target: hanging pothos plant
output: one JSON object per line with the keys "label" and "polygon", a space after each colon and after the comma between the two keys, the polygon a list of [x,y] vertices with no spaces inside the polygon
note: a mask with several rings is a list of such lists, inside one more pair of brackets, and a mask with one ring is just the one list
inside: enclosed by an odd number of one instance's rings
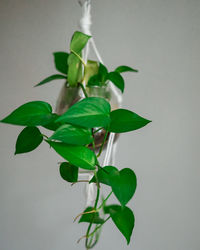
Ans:
{"label": "hanging pothos plant", "polygon": [[[20,154],[29,152],[37,148],[43,140],[61,156],[66,160],[60,164],[60,175],[66,181],[73,183],[78,182],[78,173],[79,169],[83,169],[93,171],[93,177],[89,183],[96,183],[97,189],[96,198],[93,206],[86,208],[80,215],[79,223],[82,222],[88,223],[88,228],[84,236],[86,249],[90,249],[98,242],[100,229],[110,218],[126,239],[128,245],[129,244],[135,221],[133,212],[127,205],[135,193],[137,182],[135,173],[129,168],[125,168],[120,170],[114,166],[101,166],[98,159],[102,152],[107,137],[109,132],[122,133],[137,130],[147,125],[150,121],[127,109],[117,109],[112,111],[109,103],[106,98],[98,97],[88,97],[87,87],[96,86],[102,87],[112,83],[123,92],[124,90],[124,80],[121,74],[128,71],[133,72],[138,71],[127,66],[120,66],[110,73],[103,64],[93,61],[84,62],[82,56],[82,51],[91,37],[78,31],[73,34],[70,45],[70,53],[62,52],[54,52],[54,58],[55,66],[59,73],[51,76],[38,83],[36,86],[40,86],[53,80],[62,79],[66,80],[66,86],[73,87],[83,91],[85,97],[74,104],[65,112],[60,115],[53,113],[51,105],[46,102],[40,101],[34,101],[26,103],[16,109],[1,121],[8,124],[26,126],[17,138],[15,154]],[[105,132],[104,137],[98,150],[95,144],[95,135],[102,128]],[[107,197],[99,202],[100,192],[102,185],[108,185],[111,190]],[[39,127],[43,127],[54,132],[49,138],[40,132]],[[111,195],[115,196],[119,203],[107,205],[107,201]]]}

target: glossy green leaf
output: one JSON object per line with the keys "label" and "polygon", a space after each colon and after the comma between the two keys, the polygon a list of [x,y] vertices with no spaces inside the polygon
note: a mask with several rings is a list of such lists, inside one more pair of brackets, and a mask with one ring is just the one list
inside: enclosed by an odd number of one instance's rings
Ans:
{"label": "glossy green leaf", "polygon": [[[125,168],[119,171],[116,167],[112,166],[105,166],[97,171],[97,174],[98,182],[101,183],[111,186],[112,190],[116,197],[123,206],[126,205],[133,196],[135,192],[137,184],[137,181],[135,173],[130,169],[129,168]],[[95,182],[96,182],[96,178],[94,175],[93,177],[90,181],[90,183]]]}
{"label": "glossy green leaf", "polygon": [[40,82],[36,85],[35,86],[35,87],[43,85],[51,81],[55,80],[66,79],[66,76],[57,74],[53,75],[52,75],[46,78]]}
{"label": "glossy green leaf", "polygon": [[134,227],[135,221],[134,215],[130,208],[126,207],[122,207],[118,205],[109,205],[111,206],[106,206],[104,209],[105,213],[111,214],[110,215],[114,223],[126,239],[127,240],[127,244],[129,244],[132,233]]}
{"label": "glossy green leaf", "polygon": [[89,129],[83,128],[68,124],[65,124],[58,128],[55,132],[49,139],[52,140],[57,140],[68,144],[79,145],[83,145],[90,144],[93,140],[92,134],[91,133],[91,129]]}
{"label": "glossy green leaf", "polygon": [[94,170],[95,169],[96,161],[96,156],[93,151],[83,146],[70,145],[62,143],[50,141],[47,141],[54,150],[61,156],[66,160],[70,162],[71,164],[84,169]]}
{"label": "glossy green leaf", "polygon": [[98,127],[107,127],[110,122],[110,105],[104,98],[94,97],[88,97],[78,102],[69,108],[69,110],[59,117],[57,121],[64,122],[76,125],[83,127],[91,128]]}
{"label": "glossy green leaf", "polygon": [[31,126],[43,125],[48,124],[48,123],[52,118],[52,109],[50,105],[48,103],[40,101],[32,101],[34,102],[29,102],[19,107],[15,110],[9,115],[0,122],[16,125]]}
{"label": "glossy green leaf", "polygon": [[119,109],[112,111],[110,114],[111,122],[108,131],[112,132],[119,133],[127,132],[139,129],[151,122],[151,121],[144,118],[131,111],[124,109]]}
{"label": "glossy green leaf", "polygon": [[56,130],[63,124],[59,122],[56,122],[56,121],[59,117],[59,115],[58,115],[54,113],[53,112],[51,119],[49,119],[48,123],[42,126],[45,128],[49,130],[55,131]]}
{"label": "glossy green leaf", "polygon": [[123,207],[124,206],[130,201],[130,200],[133,196],[135,192],[137,184],[137,181],[135,173],[130,169],[129,168],[125,168],[119,171],[112,171],[109,175],[109,183],[112,188],[112,190],[115,195]]}
{"label": "glossy green leaf", "polygon": [[60,174],[62,178],[66,181],[71,182],[76,182],[78,179],[78,167],[75,166],[67,162],[62,162],[60,165]]}
{"label": "glossy green leaf", "polygon": [[[77,85],[79,81],[80,82],[81,82],[82,74],[82,63],[78,57],[72,53],[71,53],[68,58],[68,81],[70,86],[72,86],[72,87]],[[79,53],[79,56],[81,56],[81,53]]]}
{"label": "glossy green leaf", "polygon": [[[112,171],[113,173],[113,171],[118,173],[118,171],[116,167],[112,166],[104,166],[106,167],[100,168],[97,172],[97,174],[98,182],[101,183],[111,186],[110,181],[110,175]],[[96,182],[96,178],[94,175],[93,177],[90,181],[90,183],[95,182]]]}
{"label": "glossy green leaf", "polygon": [[108,73],[108,78],[116,87],[120,89],[123,94],[124,90],[124,81],[121,75],[117,72],[112,72]]}
{"label": "glossy green leaf", "polygon": [[53,53],[54,57],[54,61],[56,69],[60,72],[64,74],[67,74],[68,72],[68,58],[69,54],[65,52],[57,52]]}
{"label": "glossy green leaf", "polygon": [[[103,219],[99,217],[99,213],[97,212],[93,213],[91,213],[83,214],[80,219],[79,222],[79,223],[83,222],[87,222],[89,223],[91,222],[95,224],[100,224],[104,223],[104,220]],[[87,212],[91,211],[95,208],[89,207],[87,207],[84,211],[84,213]]]}
{"label": "glossy green leaf", "polygon": [[84,66],[84,78],[86,85],[88,82],[88,81],[90,78],[98,73],[99,67],[97,61],[88,60],[86,66],[85,68]]}
{"label": "glossy green leaf", "polygon": [[71,51],[75,51],[77,53],[81,52],[83,48],[84,48],[88,41],[91,36],[90,36],[78,31],[77,31],[73,34],[70,45],[70,49]]}
{"label": "glossy green leaf", "polygon": [[41,143],[43,139],[43,137],[40,131],[37,127],[27,127],[22,130],[22,131],[19,135],[17,139],[16,146],[15,154],[17,154],[26,153],[31,151],[38,147]]}
{"label": "glossy green leaf", "polygon": [[130,72],[138,72],[138,70],[136,69],[134,69],[128,66],[123,66],[125,65],[121,66],[120,66],[115,69],[115,71],[119,73]]}

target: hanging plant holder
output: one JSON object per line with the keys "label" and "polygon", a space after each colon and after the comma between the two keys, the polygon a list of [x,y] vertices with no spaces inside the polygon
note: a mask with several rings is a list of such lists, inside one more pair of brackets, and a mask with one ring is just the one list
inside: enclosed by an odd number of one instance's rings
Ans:
{"label": "hanging plant holder", "polygon": [[[150,121],[129,110],[121,108],[122,99],[122,95],[125,85],[123,77],[123,72],[137,72],[137,70],[127,66],[122,65],[109,72],[104,64],[96,46],[90,30],[91,22],[91,0],[79,1],[83,11],[83,15],[80,22],[81,30],[74,32],[70,44],[70,52],[54,52],[54,58],[55,66],[59,73],[46,78],[35,86],[41,86],[53,80],[63,79],[65,82],[60,92],[54,114],[51,105],[43,101],[34,101],[26,103],[16,109],[1,121],[3,123],[24,126],[24,128],[17,138],[15,154],[20,154],[32,151],[38,147],[43,140],[66,161],[60,163],[60,175],[64,180],[73,184],[81,182],[86,182],[86,207],[75,219],[88,224],[88,228],[85,235],[80,238],[78,242],[84,238],[86,250],[94,247],[99,239],[100,231],[103,226],[110,218],[129,244],[134,226],[135,220],[133,212],[127,205],[134,195],[137,184],[137,179],[133,170],[129,168],[124,168],[120,170],[114,166],[114,162],[116,145],[117,134],[133,131],[141,128],[147,125]],[[100,193],[103,185],[107,185],[110,189],[110,193],[100,201]],[[91,47],[94,51],[98,61],[93,61],[89,60],[89,53]],[[106,204],[111,195],[115,196],[118,202],[117,204]],[[40,127],[45,128],[51,131],[52,135],[48,136],[40,132]],[[105,154],[102,161],[101,157],[104,148]]]}

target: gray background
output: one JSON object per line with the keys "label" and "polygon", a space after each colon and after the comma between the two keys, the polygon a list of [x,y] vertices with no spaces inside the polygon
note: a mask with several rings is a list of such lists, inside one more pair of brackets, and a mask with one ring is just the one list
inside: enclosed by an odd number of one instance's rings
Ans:
{"label": "gray background", "polygon": [[[140,69],[139,74],[126,74],[126,89],[124,95],[124,106],[154,121],[145,128],[132,133],[123,134],[119,140],[116,165],[120,168],[129,167],[135,170],[138,178],[138,188],[134,199],[128,204],[135,212],[136,224],[130,245],[127,247],[124,239],[111,222],[104,226],[100,242],[96,249],[175,250],[198,250],[200,246],[199,213],[200,209],[199,194],[199,121],[199,76],[200,56],[199,52],[200,36],[200,0],[114,0],[93,0],[93,33],[98,47],[106,64],[111,70],[122,63]],[[59,175],[57,162],[61,159],[43,143],[39,149],[29,154],[14,156],[14,146],[17,137],[22,128],[1,124],[0,129],[0,155],[1,159],[0,174],[0,250],[49,250],[84,249],[83,242],[76,244],[76,240],[85,233],[86,225],[73,224],[72,220],[84,207],[83,184],[77,184],[72,188],[62,180]],[[62,83],[57,82],[38,88],[31,88],[43,78],[56,72],[53,65],[52,52],[67,49],[72,33],[76,30],[81,10],[76,0],[0,0],[0,107],[0,117],[3,118],[15,108],[30,100],[44,100],[54,105]]]}

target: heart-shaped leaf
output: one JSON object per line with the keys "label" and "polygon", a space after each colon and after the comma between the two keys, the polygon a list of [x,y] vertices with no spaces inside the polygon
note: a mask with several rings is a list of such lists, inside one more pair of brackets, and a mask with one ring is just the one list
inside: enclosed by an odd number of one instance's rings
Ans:
{"label": "heart-shaped leaf", "polygon": [[127,132],[139,129],[151,122],[151,121],[144,118],[131,111],[124,109],[119,109],[112,111],[110,114],[111,121],[110,126],[108,129],[109,132],[113,132],[118,133]]}
{"label": "heart-shaped leaf", "polygon": [[56,69],[60,72],[66,74],[67,74],[68,70],[68,58],[69,54],[65,52],[57,52],[53,53],[54,57],[54,61]]}
{"label": "heart-shaped leaf", "polygon": [[110,122],[110,105],[104,98],[94,97],[88,97],[78,102],[69,108],[69,110],[59,117],[57,121],[64,122],[76,125],[83,127],[91,128],[98,127],[107,127]]}
{"label": "heart-shaped leaf", "polygon": [[49,123],[49,122],[52,118],[53,114],[50,112],[52,112],[52,108],[51,107],[48,103],[40,101],[32,101],[34,102],[29,102],[19,107],[15,110],[9,115],[0,122],[16,125],[31,126],[36,126],[40,125],[42,126]]}
{"label": "heart-shaped leaf", "polygon": [[65,124],[58,128],[55,132],[49,139],[52,140],[52,139],[60,141],[68,144],[79,145],[83,145],[90,144],[93,140],[91,129],[83,128],[68,124]]}
{"label": "heart-shaped leaf", "polygon": [[120,89],[123,94],[124,90],[124,80],[121,75],[117,72],[110,72],[107,77],[113,84],[114,82],[114,85]]}
{"label": "heart-shaped leaf", "polygon": [[88,41],[91,36],[85,34],[79,31],[77,31],[73,34],[70,45],[70,49],[71,51],[75,51],[77,53],[81,52],[83,48],[84,48]]}
{"label": "heart-shaped leaf", "polygon": [[22,131],[19,135],[17,139],[16,146],[15,154],[26,153],[31,151],[38,147],[41,143],[43,139],[43,137],[40,131],[37,127],[27,127],[22,130]]}
{"label": "heart-shaped leaf", "polygon": [[109,182],[113,192],[123,207],[124,206],[125,206],[133,196],[135,192],[137,184],[137,181],[135,173],[130,169],[129,168],[125,168],[119,171],[114,171],[110,172],[109,177]]}
{"label": "heart-shaped leaf", "polygon": [[[112,166],[105,166],[105,167],[98,170],[97,173],[98,182],[101,183],[111,186],[112,190],[116,197],[123,206],[125,206],[133,196],[135,192],[137,184],[137,181],[135,173],[130,169],[129,168],[125,168],[119,171],[116,167]],[[95,182],[97,182],[96,178],[94,175],[93,177],[90,181],[90,183]]]}
{"label": "heart-shaped leaf", "polygon": [[36,85],[35,86],[35,87],[40,86],[51,81],[55,80],[66,79],[66,76],[57,74],[53,75],[52,75],[46,78],[40,82]]}
{"label": "heart-shaped leaf", "polygon": [[104,209],[105,213],[111,214],[110,215],[113,221],[121,233],[123,234],[127,241],[127,244],[129,244],[132,233],[134,227],[135,221],[134,215],[130,208],[126,207],[127,206],[123,207],[118,205],[109,205],[111,206],[106,206]]}
{"label": "heart-shaped leaf", "polygon": [[94,170],[95,169],[96,161],[97,161],[96,156],[93,151],[83,146],[70,145],[62,143],[50,141],[47,141],[54,150],[66,160],[71,164],[84,169]]}
{"label": "heart-shaped leaf", "polygon": [[100,224],[104,223],[104,220],[103,219],[99,217],[99,213],[98,212],[92,213],[86,213],[91,211],[95,209],[91,207],[87,207],[84,211],[85,214],[82,215],[79,221],[79,223],[83,222],[87,222],[89,223],[91,222],[95,224]]}
{"label": "heart-shaped leaf", "polygon": [[[98,182],[100,183],[101,183],[111,186],[110,181],[110,175],[112,171],[113,173],[113,171],[118,173],[118,169],[116,167],[112,166],[106,166],[98,170],[96,174],[97,174]],[[92,176],[94,177],[90,180],[90,184],[91,183],[95,182],[96,184],[97,181],[95,176]]]}
{"label": "heart-shaped leaf", "polygon": [[76,182],[78,179],[78,167],[75,166],[67,162],[64,162],[60,164],[60,174],[62,178],[66,181],[71,182]]}
{"label": "heart-shaped leaf", "polygon": [[138,70],[131,68],[132,67],[122,65],[122,66],[117,67],[115,70],[115,71],[119,73],[130,72],[138,72]]}

